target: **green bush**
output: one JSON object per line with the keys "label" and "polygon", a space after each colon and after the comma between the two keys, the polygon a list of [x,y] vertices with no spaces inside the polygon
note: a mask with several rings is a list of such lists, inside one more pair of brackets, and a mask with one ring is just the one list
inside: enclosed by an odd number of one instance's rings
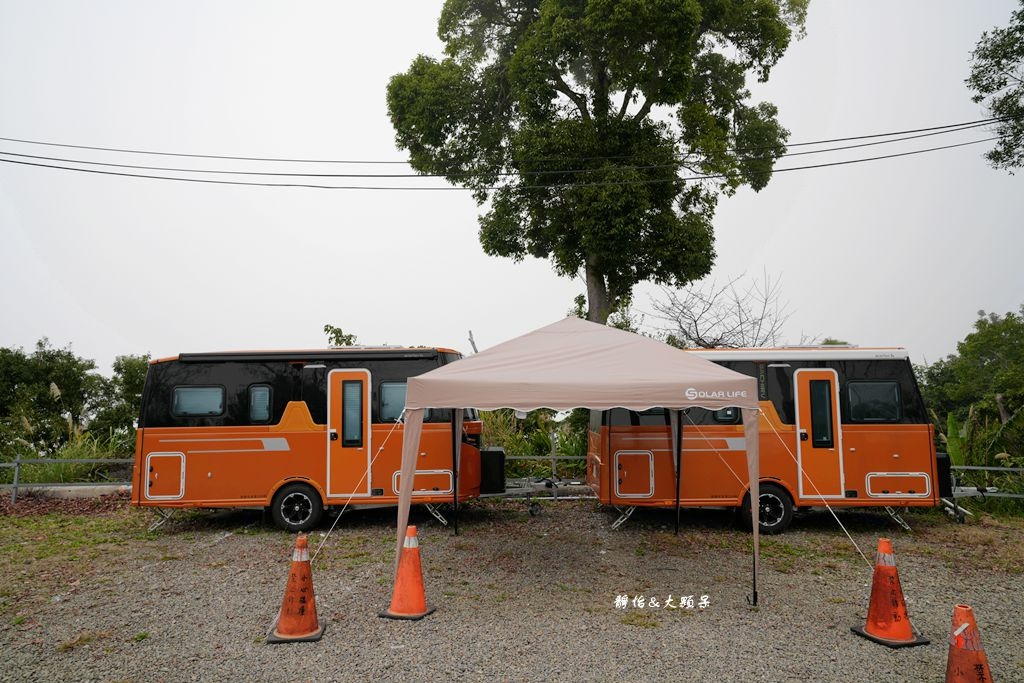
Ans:
{"label": "green bush", "polygon": [[[91,434],[76,434],[54,453],[43,456],[30,453],[23,454],[23,459],[39,459],[43,457],[69,461],[68,463],[25,464],[20,467],[19,484],[46,483],[64,483],[115,480],[122,480],[126,478],[124,471],[130,469],[130,465],[118,463],[79,463],[74,460],[111,459],[131,457],[120,450],[121,445],[116,438],[101,438]],[[5,468],[0,471],[3,483],[8,484],[13,482],[13,468]]]}
{"label": "green bush", "polygon": [[[518,420],[510,408],[493,411],[481,411],[483,425],[483,446],[503,448],[507,456],[550,456],[552,452],[552,434],[557,434],[556,456],[585,456],[587,442],[586,421],[572,418],[561,423],[552,421],[553,411],[545,409],[531,411],[524,420]],[[552,475],[551,460],[506,460],[505,474],[507,478],[546,478]],[[561,477],[579,477],[585,472],[585,460],[565,461],[556,461],[556,474]]]}

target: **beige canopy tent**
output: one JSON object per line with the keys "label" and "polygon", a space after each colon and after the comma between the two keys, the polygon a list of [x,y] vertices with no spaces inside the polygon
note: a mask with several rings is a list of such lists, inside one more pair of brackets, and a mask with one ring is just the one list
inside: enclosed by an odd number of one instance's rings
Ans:
{"label": "beige canopy tent", "polygon": [[[456,481],[463,406],[487,410],[510,408],[526,411],[541,408],[560,410],[576,408],[644,410],[657,407],[670,409],[678,507],[680,468],[680,411],[691,406],[714,410],[730,407],[740,407],[743,416],[751,500],[758,501],[758,404],[756,380],[647,337],[570,317],[409,380],[407,387],[401,483],[413,481],[425,408],[451,408],[454,414],[453,465]],[[405,537],[413,486],[401,485],[398,513],[398,552]],[[754,540],[753,573],[753,604],[757,599],[757,571],[759,558],[758,505],[751,505]]]}

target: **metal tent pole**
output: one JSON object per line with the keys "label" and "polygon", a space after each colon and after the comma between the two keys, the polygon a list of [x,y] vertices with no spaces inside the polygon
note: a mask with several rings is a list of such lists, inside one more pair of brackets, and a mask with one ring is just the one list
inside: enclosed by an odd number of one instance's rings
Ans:
{"label": "metal tent pole", "polygon": [[453,529],[456,536],[459,534],[458,523],[459,514],[458,497],[458,481],[459,477],[458,468],[458,454],[461,444],[461,430],[457,430],[456,417],[456,408],[451,409],[452,453],[453,491]]}
{"label": "metal tent pole", "polygon": [[676,434],[674,455],[675,459],[675,534],[678,535],[680,530],[680,497],[681,475],[681,460],[683,429],[682,420],[682,412],[677,410],[675,423]]}

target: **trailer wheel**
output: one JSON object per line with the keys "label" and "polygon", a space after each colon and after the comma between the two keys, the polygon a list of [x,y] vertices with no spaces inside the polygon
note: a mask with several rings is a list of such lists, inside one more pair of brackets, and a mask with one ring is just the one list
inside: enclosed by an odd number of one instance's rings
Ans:
{"label": "trailer wheel", "polygon": [[291,483],[281,488],[274,497],[271,507],[271,515],[276,525],[281,529],[292,532],[308,531],[318,525],[323,515],[323,506],[320,496],[314,488],[305,483]]}
{"label": "trailer wheel", "polygon": [[[794,505],[791,497],[785,489],[778,485],[770,483],[761,483],[759,490],[760,503],[759,508],[759,527],[761,533],[769,535],[779,534],[786,530],[792,521],[794,510]],[[745,520],[747,528],[749,528],[751,519],[750,499],[749,492],[743,502],[741,519]]]}

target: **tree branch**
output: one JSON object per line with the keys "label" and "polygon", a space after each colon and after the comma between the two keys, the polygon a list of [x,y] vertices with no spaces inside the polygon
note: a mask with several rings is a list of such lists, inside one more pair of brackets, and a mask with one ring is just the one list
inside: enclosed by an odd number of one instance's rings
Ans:
{"label": "tree branch", "polygon": [[591,120],[590,114],[587,108],[586,100],[585,96],[572,90],[564,80],[560,74],[556,74],[555,79],[556,83],[555,86],[556,91],[563,93],[572,100],[581,114],[582,118],[587,121]]}
{"label": "tree branch", "polygon": [[647,116],[653,106],[654,103],[652,99],[648,98],[641,107],[637,114],[632,117],[634,121],[638,121],[642,119]]}
{"label": "tree branch", "polygon": [[1004,69],[998,72],[1003,75],[1009,79],[1019,84],[1024,84],[1024,80],[1020,77],[1009,71]]}
{"label": "tree branch", "polygon": [[739,276],[720,286],[713,282],[676,291],[662,287],[666,301],[651,300],[656,316],[675,325],[663,331],[686,343],[703,347],[760,347],[776,344],[789,314],[781,305],[778,281],[771,278],[765,270],[762,282],[754,280],[740,292],[739,283],[744,276]]}
{"label": "tree branch", "polygon": [[617,116],[617,120],[622,120],[627,112],[628,106],[632,99],[634,91],[634,86],[630,84],[624,95],[621,107]]}

